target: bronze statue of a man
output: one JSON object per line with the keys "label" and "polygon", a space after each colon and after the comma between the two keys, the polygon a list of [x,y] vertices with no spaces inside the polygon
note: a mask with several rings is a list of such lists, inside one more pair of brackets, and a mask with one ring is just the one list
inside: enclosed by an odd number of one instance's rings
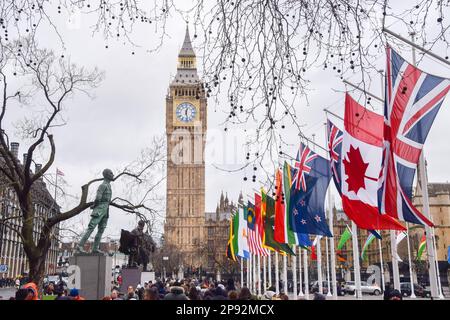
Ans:
{"label": "bronze statue of a man", "polygon": [[98,227],[97,233],[95,237],[94,242],[92,249],[92,253],[98,253],[102,254],[103,252],[99,250],[99,247],[102,235],[106,227],[109,216],[109,207],[111,200],[112,196],[112,192],[110,183],[114,178],[113,172],[109,169],[105,169],[103,172],[104,179],[101,185],[98,187],[96,197],[94,203],[91,207],[92,211],[91,215],[91,219],[89,223],[88,228],[78,245],[77,250],[78,252],[85,253],[84,247],[85,243],[88,239],[94,230],[97,225]]}

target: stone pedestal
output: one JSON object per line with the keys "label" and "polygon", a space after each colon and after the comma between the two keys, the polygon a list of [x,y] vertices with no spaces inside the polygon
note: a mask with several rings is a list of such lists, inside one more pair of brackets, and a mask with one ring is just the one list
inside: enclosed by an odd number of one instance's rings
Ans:
{"label": "stone pedestal", "polygon": [[112,257],[100,254],[77,254],[69,258],[70,265],[75,265],[79,267],[80,271],[79,280],[80,278],[80,295],[88,300],[98,300],[111,293],[112,270]]}
{"label": "stone pedestal", "polygon": [[144,270],[141,274],[141,284],[142,286],[145,282],[149,282],[152,281],[152,283],[155,283],[155,272],[144,272]]}
{"label": "stone pedestal", "polygon": [[123,268],[122,271],[122,284],[120,288],[120,292],[126,293],[129,285],[136,289],[137,284],[141,284],[141,277],[142,271],[139,267],[133,268],[129,267],[127,268]]}

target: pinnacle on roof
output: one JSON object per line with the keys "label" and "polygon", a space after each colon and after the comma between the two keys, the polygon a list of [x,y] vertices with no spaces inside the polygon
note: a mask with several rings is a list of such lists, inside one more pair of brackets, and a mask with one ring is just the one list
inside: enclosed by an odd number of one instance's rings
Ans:
{"label": "pinnacle on roof", "polygon": [[179,56],[190,56],[195,57],[195,53],[192,47],[192,44],[189,33],[189,28],[187,24],[186,26],[186,31],[184,41],[181,49],[179,53]]}

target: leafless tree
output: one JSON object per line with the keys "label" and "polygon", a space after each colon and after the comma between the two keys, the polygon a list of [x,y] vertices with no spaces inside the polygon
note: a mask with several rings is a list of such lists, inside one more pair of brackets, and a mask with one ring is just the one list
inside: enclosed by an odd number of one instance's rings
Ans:
{"label": "leafless tree", "polygon": [[[104,178],[96,178],[82,185],[77,204],[66,211],[61,212],[55,203],[55,214],[43,215],[36,211],[36,202],[43,198],[38,185],[43,183],[43,177],[52,167],[56,152],[56,140],[53,134],[54,129],[64,124],[61,120],[61,115],[64,111],[67,100],[79,94],[88,94],[100,84],[103,74],[97,70],[87,70],[72,63],[68,58],[56,57],[52,51],[38,48],[35,42],[26,37],[8,44],[1,42],[0,71],[1,98],[0,121],[0,154],[1,161],[0,170],[2,185],[12,190],[19,205],[20,227],[15,228],[5,219],[1,223],[18,234],[29,262],[29,278],[39,284],[42,282],[46,257],[53,238],[58,234],[55,230],[61,222],[73,218],[93,205],[93,199],[89,199],[90,187]],[[137,193],[137,188],[145,189],[144,194],[139,200],[128,197],[129,193],[112,199],[111,205],[148,222],[150,227],[156,212],[148,203],[152,191],[163,179],[161,172],[165,157],[163,139],[156,139],[140,158],[115,174],[114,181],[121,180],[127,187],[128,192]],[[23,163],[14,155],[9,147],[8,116],[18,105],[30,110],[33,104],[44,105],[44,110],[40,110],[40,117],[25,118],[18,127],[22,130],[23,138],[30,142]],[[46,164],[33,172],[31,166],[39,148],[46,153]],[[35,227],[38,223],[41,227],[39,236],[35,237]],[[153,170],[160,172],[161,176],[156,177]],[[14,88],[19,85],[24,91]]]}

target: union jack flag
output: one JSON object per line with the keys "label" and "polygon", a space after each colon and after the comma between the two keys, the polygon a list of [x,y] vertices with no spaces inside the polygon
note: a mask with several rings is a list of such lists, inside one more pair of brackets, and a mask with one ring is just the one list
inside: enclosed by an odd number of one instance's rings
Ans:
{"label": "union jack flag", "polygon": [[339,193],[341,194],[341,177],[340,179],[341,171],[340,167],[341,165],[341,153],[343,136],[343,132],[335,125],[329,120],[327,120],[328,147],[330,158],[330,167],[334,182]]}
{"label": "union jack flag", "polygon": [[295,164],[295,168],[298,170],[294,178],[293,184],[295,184],[295,189],[299,190],[303,189],[305,192],[306,190],[305,172],[307,174],[311,173],[311,161],[318,157],[318,155],[312,151],[309,147],[302,144],[300,146]]}
{"label": "union jack flag", "polygon": [[412,196],[412,186],[414,177],[422,148],[434,120],[450,88],[450,80],[425,73],[409,63],[388,46],[387,51],[387,67],[385,81],[386,93],[384,111],[384,141],[382,170],[380,174],[380,187],[378,191],[378,204],[380,212],[387,214],[399,220],[419,224],[433,226],[432,222],[414,207],[411,200]]}

